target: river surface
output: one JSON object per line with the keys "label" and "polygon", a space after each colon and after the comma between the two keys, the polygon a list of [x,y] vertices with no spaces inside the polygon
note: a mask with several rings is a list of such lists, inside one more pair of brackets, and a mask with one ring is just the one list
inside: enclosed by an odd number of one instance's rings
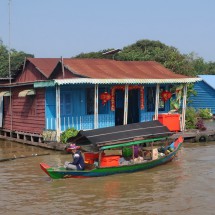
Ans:
{"label": "river surface", "polygon": [[[70,155],[16,143],[0,140],[0,159],[12,157],[17,157],[17,159],[3,162],[0,162],[0,214],[9,215],[26,215],[33,214],[37,215],[64,214],[94,214],[92,215],[111,214],[148,214],[152,215],[159,214],[169,214],[174,215],[193,214],[197,215],[210,214],[215,214],[215,142],[205,143],[185,143],[179,152],[177,158],[167,164],[145,171],[135,173],[110,176],[96,178],[78,179],[67,179],[51,180],[39,167],[39,162],[45,162],[51,165],[62,165],[66,160],[70,160]],[[51,155],[36,156],[49,153]],[[27,155],[30,157],[23,158],[19,158]]]}

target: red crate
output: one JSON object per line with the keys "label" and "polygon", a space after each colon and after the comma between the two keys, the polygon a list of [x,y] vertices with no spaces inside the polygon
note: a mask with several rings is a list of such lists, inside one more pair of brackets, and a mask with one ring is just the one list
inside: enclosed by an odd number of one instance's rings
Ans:
{"label": "red crate", "polygon": [[158,116],[158,120],[164,125],[171,131],[180,131],[180,114],[171,114],[165,113],[167,114],[159,114]]}
{"label": "red crate", "polygon": [[120,156],[105,156],[101,158],[100,166],[103,167],[104,167],[119,166],[119,162]]}

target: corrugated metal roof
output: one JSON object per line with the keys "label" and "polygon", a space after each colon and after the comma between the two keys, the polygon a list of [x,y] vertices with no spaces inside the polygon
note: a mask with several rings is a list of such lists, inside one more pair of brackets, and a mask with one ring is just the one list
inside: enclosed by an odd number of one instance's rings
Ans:
{"label": "corrugated metal roof", "polygon": [[215,89],[215,75],[199,75],[200,79],[201,77],[203,81],[207,84],[214,89]]}
{"label": "corrugated metal roof", "polygon": [[193,78],[173,79],[101,79],[81,78],[76,78],[74,79],[59,79],[52,81],[35,82],[34,85],[35,88],[46,87],[53,87],[54,85],[58,85],[77,84],[158,84],[166,84],[189,83],[193,83],[202,80],[199,78]]}
{"label": "corrugated metal roof", "polygon": [[26,61],[28,61],[32,63],[46,78],[49,78],[57,64],[60,60],[60,58],[27,58]]}
{"label": "corrugated metal roof", "polygon": [[156,62],[152,61],[119,61],[107,59],[67,59],[69,58],[63,60],[64,66],[72,72],[72,73],[80,75],[87,78],[98,79],[166,79],[166,78],[170,79],[189,78],[183,75],[177,74],[166,68],[162,65]]}
{"label": "corrugated metal roof", "polygon": [[55,82],[57,85],[76,84],[153,84],[157,83],[161,84],[170,83],[191,83],[202,80],[198,78],[192,78],[174,79],[98,79],[82,78],[78,78],[76,79],[61,79],[55,80]]}
{"label": "corrugated metal roof", "polygon": [[119,61],[107,59],[73,59],[75,58],[68,59],[63,59],[64,67],[68,69],[72,73],[83,77],[68,79],[58,79],[53,82],[38,82],[33,85],[36,87],[47,87],[54,86],[55,84],[59,85],[74,84],[153,84],[158,83],[162,84],[171,83],[191,83],[202,80],[199,78],[195,78],[175,73],[166,68],[162,65],[156,62],[152,61]]}

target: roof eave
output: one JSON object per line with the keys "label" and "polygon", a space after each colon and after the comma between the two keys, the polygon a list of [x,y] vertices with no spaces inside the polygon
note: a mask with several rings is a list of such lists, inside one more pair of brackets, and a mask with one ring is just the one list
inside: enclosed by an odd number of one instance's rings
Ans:
{"label": "roof eave", "polygon": [[39,82],[35,82],[34,87],[50,87],[55,85],[59,85],[78,84],[180,84],[193,83],[203,80],[200,78],[192,78],[172,79],[100,79],[82,78],[75,78],[71,79],[59,79],[47,81]]}

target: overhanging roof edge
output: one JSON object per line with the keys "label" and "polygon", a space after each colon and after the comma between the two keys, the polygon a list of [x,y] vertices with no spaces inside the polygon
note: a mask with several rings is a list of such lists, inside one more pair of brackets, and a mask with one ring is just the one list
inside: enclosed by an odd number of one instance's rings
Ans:
{"label": "overhanging roof edge", "polygon": [[50,80],[48,81],[44,81],[34,82],[34,88],[38,88],[51,87],[55,86],[56,84],[54,80]]}
{"label": "overhanging roof edge", "polygon": [[34,88],[51,87],[56,86],[54,85],[59,85],[78,84],[174,84],[188,83],[192,83],[203,80],[200,78],[191,78],[171,79],[100,79],[82,78],[75,78],[71,79],[57,79],[53,80],[45,81],[34,82]]}
{"label": "overhanging roof edge", "polygon": [[191,78],[173,79],[100,79],[82,78],[75,78],[71,79],[59,79],[55,80],[55,83],[58,85],[77,84],[157,84],[155,83],[161,84],[165,84],[170,83],[168,84],[179,83],[192,83],[203,80],[200,78]]}

